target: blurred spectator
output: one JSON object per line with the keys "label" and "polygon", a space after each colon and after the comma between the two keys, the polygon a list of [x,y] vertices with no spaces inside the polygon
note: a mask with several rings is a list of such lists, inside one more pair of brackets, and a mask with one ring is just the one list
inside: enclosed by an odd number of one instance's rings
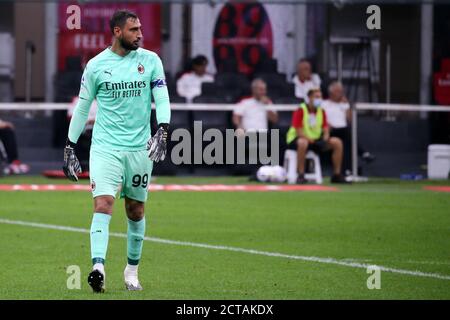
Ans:
{"label": "blurred spectator", "polygon": [[278,120],[278,113],[269,106],[273,103],[267,95],[267,86],[264,80],[257,78],[251,82],[252,97],[246,98],[237,104],[233,112],[233,123],[238,130],[240,129],[244,131],[253,130],[257,131],[268,130],[268,121],[275,124]]}
{"label": "blurred spectator", "polygon": [[189,103],[191,102],[194,97],[201,95],[201,84],[204,82],[213,82],[214,80],[213,76],[206,73],[208,62],[207,58],[203,55],[199,55],[192,59],[192,71],[188,72],[184,74],[178,79],[177,84],[177,92],[179,96],[186,98]]}
{"label": "blurred spectator", "polygon": [[[350,105],[345,95],[345,92],[342,83],[335,81],[330,84],[328,88],[329,98],[323,102],[322,106],[326,113],[329,126],[330,126],[330,136],[339,138],[343,141],[344,147],[344,158],[343,165],[345,173],[349,175],[351,171],[351,132],[348,124],[351,120],[351,112]],[[364,161],[369,162],[373,161],[376,157],[364,149],[358,143],[358,154]]]}
{"label": "blurred spectator", "polygon": [[321,83],[321,79],[317,74],[313,74],[311,64],[308,60],[304,59],[300,59],[297,65],[297,74],[293,77],[292,81],[295,85],[295,96],[304,100],[307,95],[308,91],[314,88],[320,88]]}
{"label": "blurred spectator", "polygon": [[[97,111],[97,104],[95,99],[92,103],[88,116],[88,119],[84,130],[82,134],[81,134],[77,143],[77,155],[81,166],[83,171],[85,172],[89,171],[89,157],[91,142],[93,126],[94,124]],[[73,97],[73,98],[67,113],[68,120],[70,121],[71,118],[78,100],[78,96]]]}
{"label": "blurred spectator", "polygon": [[297,183],[302,184],[307,182],[304,175],[305,171],[305,162],[307,150],[311,150],[319,154],[329,150],[333,151],[332,152],[333,175],[331,179],[331,183],[345,183],[347,182],[341,173],[341,169],[343,153],[343,147],[342,142],[339,138],[330,136],[326,113],[322,108],[322,94],[320,88],[313,88],[308,91],[307,96],[307,103],[301,103],[299,108],[293,114],[291,127],[288,132],[286,140],[289,149],[297,150],[297,156],[298,174]]}
{"label": "blurred spectator", "polygon": [[[267,132],[269,127],[268,122],[274,123],[278,122],[278,115],[276,111],[270,107],[272,103],[271,99],[267,96],[267,86],[265,81],[259,78],[255,78],[251,84],[251,88],[252,96],[241,100],[236,106],[233,111],[233,123],[236,129],[236,135],[241,136],[245,134],[245,132]],[[249,169],[246,173],[250,173],[250,181],[257,181],[257,172],[260,166],[261,165],[250,165],[246,167]],[[270,134],[267,137],[267,141],[268,155],[270,152]],[[246,154],[249,154],[249,149],[255,146],[247,145]],[[258,148],[264,147],[258,144]]]}
{"label": "blurred spectator", "polygon": [[5,175],[16,174],[23,174],[29,172],[29,166],[21,162],[18,157],[18,150],[15,133],[15,129],[14,124],[10,122],[4,121],[0,119],[0,158],[4,157],[6,158],[7,166],[3,169]]}

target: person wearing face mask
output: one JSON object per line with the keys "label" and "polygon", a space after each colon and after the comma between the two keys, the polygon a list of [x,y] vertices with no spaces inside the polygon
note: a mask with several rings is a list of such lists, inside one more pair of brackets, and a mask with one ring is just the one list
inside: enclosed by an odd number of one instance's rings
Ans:
{"label": "person wearing face mask", "polygon": [[286,140],[289,149],[297,150],[297,166],[298,174],[297,183],[300,184],[308,183],[304,176],[305,170],[305,162],[307,150],[311,150],[319,154],[331,150],[332,156],[333,174],[331,178],[331,183],[348,183],[341,173],[342,160],[343,154],[343,145],[341,139],[334,137],[330,137],[330,134],[325,111],[321,107],[323,101],[320,88],[313,88],[308,91],[306,98],[306,102],[301,104],[298,109],[294,111],[292,118],[292,125],[287,133]]}

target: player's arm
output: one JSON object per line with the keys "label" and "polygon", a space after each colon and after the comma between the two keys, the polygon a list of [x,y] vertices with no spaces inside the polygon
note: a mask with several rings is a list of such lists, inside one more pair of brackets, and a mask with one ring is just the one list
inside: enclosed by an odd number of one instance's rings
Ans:
{"label": "player's arm", "polygon": [[167,150],[167,145],[169,126],[171,114],[169,97],[163,66],[160,58],[158,56],[155,60],[155,64],[153,70],[150,83],[155,104],[156,110],[156,115],[159,128],[153,137],[147,142],[147,149],[149,152],[149,158],[156,162],[164,160]]}
{"label": "player's arm", "polygon": [[278,113],[276,111],[272,110],[268,110],[267,114],[269,122],[273,123],[271,124],[276,124],[278,121]]}
{"label": "player's arm", "polygon": [[327,142],[330,138],[330,131],[327,120],[326,112],[323,109],[323,121],[322,126],[323,136],[323,140]]}
{"label": "player's arm", "polygon": [[179,96],[187,98],[187,97],[192,98],[191,96],[192,96],[191,90],[189,90],[189,84],[185,75],[182,75],[178,80],[176,84],[176,86],[177,92]]}
{"label": "player's arm", "polygon": [[270,123],[275,124],[278,122],[278,113],[274,110],[269,107],[273,105],[273,104],[272,100],[267,96],[263,96],[265,97],[262,97],[261,102],[267,106],[267,116]]}
{"label": "player's arm", "polygon": [[243,102],[239,102],[234,108],[232,118],[233,125],[234,125],[236,129],[243,129],[242,126],[242,120],[245,106]]}
{"label": "player's arm", "polygon": [[233,122],[233,126],[234,125],[236,129],[242,129],[242,115],[237,113],[233,113],[232,120]]}
{"label": "player's arm", "polygon": [[330,132],[328,127],[324,127],[326,128],[323,128],[323,139],[324,141],[328,141],[330,138]]}
{"label": "player's arm", "polygon": [[94,75],[89,65],[85,69],[81,81],[79,98],[71,119],[66,144],[64,151],[64,161],[63,170],[66,177],[73,181],[78,181],[77,174],[81,173],[81,167],[75,153],[75,147],[78,140],[85,127],[89,114],[90,108],[96,94],[96,87]]}

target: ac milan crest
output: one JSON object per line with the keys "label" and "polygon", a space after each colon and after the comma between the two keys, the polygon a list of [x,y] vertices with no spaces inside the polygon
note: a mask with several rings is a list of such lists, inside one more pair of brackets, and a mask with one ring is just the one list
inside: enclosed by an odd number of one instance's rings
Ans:
{"label": "ac milan crest", "polygon": [[145,70],[144,66],[140,63],[139,62],[138,69],[137,67],[139,73],[142,74],[146,71]]}

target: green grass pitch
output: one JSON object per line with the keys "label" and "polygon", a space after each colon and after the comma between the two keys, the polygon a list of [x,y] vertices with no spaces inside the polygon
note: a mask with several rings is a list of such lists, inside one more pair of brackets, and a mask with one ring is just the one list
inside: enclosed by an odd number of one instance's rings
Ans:
{"label": "green grass pitch", "polygon": [[[369,182],[346,186],[338,186],[338,192],[151,192],[146,208],[147,222],[147,236],[179,241],[241,248],[297,256],[335,259],[339,264],[334,264],[239,252],[149,241],[145,241],[139,276],[144,292],[125,292],[122,273],[126,262],[126,238],[110,237],[106,266],[106,294],[93,294],[86,281],[90,266],[89,234],[0,223],[0,299],[450,299],[450,193],[422,190],[423,185],[449,185],[449,181],[439,182],[404,182],[396,180],[373,180]],[[0,191],[0,219],[15,220],[89,229],[92,215],[92,200],[89,192],[50,192]],[[338,262],[375,265],[430,274],[439,274],[445,278],[428,277],[381,271],[381,289],[368,290],[366,282],[369,275],[366,269],[342,265]],[[157,177],[154,183],[198,183],[247,184],[246,178]],[[51,180],[39,177],[9,177],[0,179],[0,184],[26,184],[71,183],[63,180]],[[126,233],[126,223],[122,199],[115,206],[110,232]],[[78,265],[81,269],[81,289],[68,290],[66,283],[68,278],[66,270],[69,265]]]}

